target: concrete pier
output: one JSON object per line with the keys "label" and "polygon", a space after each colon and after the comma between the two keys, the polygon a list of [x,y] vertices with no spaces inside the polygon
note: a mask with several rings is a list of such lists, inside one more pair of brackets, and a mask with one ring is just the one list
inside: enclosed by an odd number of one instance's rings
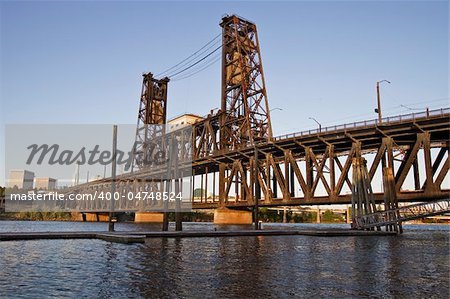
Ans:
{"label": "concrete pier", "polygon": [[164,214],[159,212],[136,212],[135,215],[135,222],[158,223],[162,223],[163,221]]}
{"label": "concrete pier", "polygon": [[71,215],[73,221],[92,222],[108,222],[109,220],[109,213],[105,212],[72,212]]}
{"label": "concrete pier", "polygon": [[249,211],[235,210],[224,208],[220,208],[215,210],[214,215],[214,224],[228,224],[232,225],[241,224],[252,224],[253,222],[252,216],[252,212]]}
{"label": "concrete pier", "polygon": [[84,218],[83,216],[83,221],[92,222],[108,222],[109,220],[109,213],[101,213],[95,212],[97,213],[85,213]]}

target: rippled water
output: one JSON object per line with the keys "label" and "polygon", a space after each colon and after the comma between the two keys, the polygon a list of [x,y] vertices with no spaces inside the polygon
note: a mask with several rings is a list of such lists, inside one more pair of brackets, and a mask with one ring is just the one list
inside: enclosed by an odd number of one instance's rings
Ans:
{"label": "rippled water", "polygon": [[[0,242],[0,298],[9,297],[37,298],[44,297],[114,297],[229,298],[263,297],[268,298],[309,297],[368,297],[449,298],[449,233],[448,226],[405,226],[405,234],[398,236],[338,237],[285,236],[166,239],[150,239],[144,244],[125,245],[97,240],[45,240]],[[0,231],[56,231],[106,230],[107,225],[103,223],[34,222],[1,221]],[[155,225],[117,224],[117,230],[142,230],[159,229]],[[301,229],[324,228],[324,225],[266,225],[266,229],[283,227]],[[184,230],[213,229],[213,224],[192,224],[184,223]]]}

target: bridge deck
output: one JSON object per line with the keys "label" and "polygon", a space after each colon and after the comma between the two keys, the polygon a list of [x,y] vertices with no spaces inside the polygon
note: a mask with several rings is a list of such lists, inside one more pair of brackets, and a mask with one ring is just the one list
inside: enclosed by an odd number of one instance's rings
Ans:
{"label": "bridge deck", "polygon": [[[193,161],[180,162],[179,171],[192,168],[193,175],[197,177],[205,175],[219,172],[219,165],[226,165],[229,174],[235,162],[247,174],[252,172],[250,165],[256,150],[261,167],[265,167],[266,173],[260,173],[260,181],[266,184],[264,197],[260,197],[259,206],[279,206],[321,204],[347,204],[351,202],[351,195],[343,191],[343,186],[351,186],[350,175],[352,158],[357,150],[359,156],[372,153],[378,156],[378,160],[373,162],[369,173],[372,178],[380,167],[381,156],[388,155],[390,167],[394,169],[397,197],[400,202],[420,202],[448,198],[450,191],[442,182],[448,173],[449,161],[448,155],[450,124],[450,108],[437,110],[386,118],[380,123],[375,120],[343,125],[280,136],[268,141],[262,142],[243,148],[229,151],[216,150],[203,157],[193,157]],[[219,196],[224,200],[223,204],[228,207],[250,207],[255,205],[251,189],[255,187],[231,177],[219,179],[219,192],[222,184],[242,184],[235,190],[247,188],[246,194],[241,193],[238,200],[231,198],[224,194],[213,193],[212,199],[205,198],[198,200],[191,194],[193,209],[205,209],[219,207]],[[419,159],[418,149],[425,151],[421,159],[425,159],[426,177],[425,184],[421,185],[418,171],[415,164],[415,190],[408,190],[402,185],[413,163]],[[167,173],[167,167],[142,170],[117,176],[116,182],[126,184],[135,180],[148,181],[152,176]],[[64,192],[76,192],[95,186],[103,186],[106,191],[111,178],[71,187]],[[320,181],[329,186],[327,194],[322,195],[315,191]],[[431,161],[432,157],[430,151],[433,147],[441,149],[435,160]],[[379,203],[383,202],[383,194],[375,194],[375,200]],[[305,171],[296,163],[308,160]],[[278,197],[272,183],[276,181],[279,186]],[[300,183],[302,192],[295,194],[293,187],[298,188]],[[330,164],[330,174],[325,174],[326,163]],[[400,160],[394,156],[400,153],[404,157]],[[394,167],[394,160],[401,162]],[[288,171],[287,163],[292,174],[287,175]],[[387,145],[387,138],[393,144]],[[303,175],[304,183],[299,179]],[[223,185],[222,193],[226,189]],[[284,173],[280,168],[285,168]],[[273,196],[268,193],[273,192]]]}
{"label": "bridge deck", "polygon": [[[260,142],[252,146],[231,151],[218,150],[205,157],[199,157],[185,163],[180,163],[180,169],[193,167],[197,175],[205,172],[205,166],[210,171],[217,171],[219,162],[230,163],[236,160],[248,161],[254,154],[256,148],[262,160],[265,154],[272,154],[274,158],[283,157],[284,151],[291,150],[299,159],[304,158],[304,148],[309,147],[315,152],[320,153],[325,151],[327,144],[333,144],[335,153],[339,155],[345,155],[351,150],[352,144],[355,140],[360,141],[364,152],[375,152],[384,137],[388,136],[395,139],[397,145],[410,145],[416,134],[425,131],[430,133],[434,146],[438,147],[447,142],[450,129],[450,107],[429,112],[429,114],[418,113],[386,118],[379,124],[376,120],[359,122],[325,128],[321,130],[312,130],[275,137],[272,141]],[[164,173],[168,170],[164,167],[160,169],[142,170],[117,176],[115,181],[125,181],[145,178],[153,174]],[[78,185],[72,188],[80,188],[86,185],[109,182],[110,178]]]}

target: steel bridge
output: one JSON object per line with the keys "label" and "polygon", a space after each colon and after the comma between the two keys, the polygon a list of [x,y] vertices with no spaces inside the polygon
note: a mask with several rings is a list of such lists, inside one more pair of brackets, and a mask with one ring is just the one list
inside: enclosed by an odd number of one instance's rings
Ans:
{"label": "steel bridge", "polygon": [[[114,182],[109,178],[72,187],[67,192],[94,192],[111,190],[113,184],[118,192],[137,192],[141,190],[166,190],[171,181],[154,179],[155,175],[168,170],[148,167],[145,162],[150,154],[149,150],[152,140],[164,140],[162,151],[177,152],[175,188],[181,188],[180,182],[189,177],[191,195],[189,199],[194,209],[208,209],[225,208],[244,209],[265,206],[283,206],[329,204],[350,204],[352,200],[352,164],[356,158],[364,158],[368,163],[368,184],[383,184],[383,188],[373,194],[374,201],[379,203],[386,202],[385,172],[391,174],[393,183],[390,196],[401,202],[423,202],[450,198],[450,188],[444,184],[449,170],[449,153],[450,109],[446,108],[323,128],[274,137],[266,91],[256,24],[235,15],[222,18],[222,78],[221,109],[187,127],[167,133],[163,128],[167,121],[167,92],[170,78],[157,79],[150,73],[144,74],[138,115],[133,172],[117,176]],[[126,200],[118,200],[114,211],[136,211],[140,208]],[[108,205],[83,203],[79,208],[84,211],[108,211]],[[180,146],[180,140],[190,141]]]}
{"label": "steel bridge", "polygon": [[[350,191],[352,187],[352,159],[356,157],[370,157],[369,176],[371,181],[377,177],[382,182],[381,168],[385,156],[387,168],[392,169],[395,179],[395,188],[398,200],[402,202],[428,201],[449,198],[450,190],[443,183],[449,169],[449,147],[448,134],[450,127],[450,108],[417,113],[382,119],[381,125],[377,120],[360,122],[281,136],[243,148],[225,152],[221,151],[212,152],[210,156],[198,156],[186,164],[186,168],[192,166],[191,181],[197,187],[192,189],[192,204],[194,209],[208,209],[222,207],[253,207],[255,203],[253,168],[256,158],[259,166],[257,178],[260,188],[258,206],[278,206],[336,204],[350,204],[352,195]],[[152,183],[151,176],[158,172],[144,169],[116,177],[116,189],[122,192],[134,191],[142,187],[141,182]],[[111,179],[105,179],[72,187],[69,192],[111,191]],[[116,211],[134,211],[139,208],[129,206],[129,201],[125,200],[117,202]],[[101,211],[110,208],[106,205],[102,207],[82,207],[86,210]],[[408,174],[413,180],[413,191],[405,187]],[[376,202],[383,203],[384,193],[380,192],[374,194]],[[194,189],[208,190],[209,194],[194,195]],[[194,153],[202,144],[197,142],[193,147]],[[158,190],[165,190],[163,185]],[[438,154],[432,155],[432,150]]]}

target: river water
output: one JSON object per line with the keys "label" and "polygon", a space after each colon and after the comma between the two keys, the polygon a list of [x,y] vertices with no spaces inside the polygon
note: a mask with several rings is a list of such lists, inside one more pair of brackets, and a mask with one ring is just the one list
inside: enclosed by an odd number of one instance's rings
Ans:
{"label": "river water", "polygon": [[[291,236],[200,238],[168,239],[148,239],[145,244],[128,245],[95,240],[45,240],[0,242],[0,298],[84,297],[149,298],[320,298],[448,298],[450,278],[449,251],[449,226],[429,225],[406,225],[404,235],[394,236],[339,237]],[[108,224],[102,223],[0,221],[0,231],[105,231]],[[349,225],[265,224],[264,229],[306,229],[343,228]],[[160,226],[141,224],[117,223],[116,230],[158,230]],[[211,230],[215,227],[210,223],[184,223],[184,230]]]}

